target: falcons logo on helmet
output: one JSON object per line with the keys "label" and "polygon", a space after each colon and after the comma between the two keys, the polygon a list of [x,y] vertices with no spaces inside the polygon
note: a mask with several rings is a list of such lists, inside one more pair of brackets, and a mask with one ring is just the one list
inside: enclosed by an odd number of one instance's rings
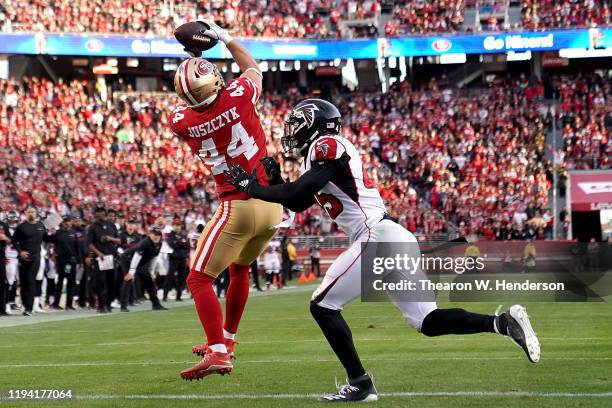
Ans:
{"label": "falcons logo on helmet", "polygon": [[308,127],[310,128],[314,122],[315,111],[320,110],[316,105],[311,103],[312,104],[306,104],[302,106],[295,108],[292,114],[297,117],[303,117]]}

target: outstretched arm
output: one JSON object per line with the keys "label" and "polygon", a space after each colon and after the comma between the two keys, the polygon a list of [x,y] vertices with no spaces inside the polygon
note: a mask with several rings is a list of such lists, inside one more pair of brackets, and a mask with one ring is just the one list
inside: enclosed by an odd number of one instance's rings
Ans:
{"label": "outstretched arm", "polygon": [[257,183],[250,185],[247,193],[252,197],[267,201],[279,203],[285,207],[293,211],[298,212],[304,211],[316,202],[315,196],[333,177],[336,172],[336,168],[335,163],[331,162],[324,163],[326,164],[313,166],[310,170],[293,182],[269,186],[262,186]]}
{"label": "outstretched arm", "polygon": [[259,184],[255,173],[249,174],[237,165],[230,166],[230,170],[225,173],[229,178],[231,183],[254,198],[257,198],[265,201],[279,203],[291,210],[296,212],[300,212],[305,210],[316,202],[315,195],[319,191],[331,180],[338,170],[338,163],[333,161],[327,161],[322,164],[314,163],[310,170],[306,172],[294,182],[265,186]]}
{"label": "outstretched arm", "polygon": [[258,90],[257,94],[261,94],[262,82],[262,74],[257,63],[246,49],[246,48],[231,36],[228,31],[220,27],[210,20],[203,20],[202,22],[210,27],[209,29],[204,32],[205,35],[223,42],[226,46],[231,54],[234,60],[242,72],[242,77],[247,77],[253,81]]}

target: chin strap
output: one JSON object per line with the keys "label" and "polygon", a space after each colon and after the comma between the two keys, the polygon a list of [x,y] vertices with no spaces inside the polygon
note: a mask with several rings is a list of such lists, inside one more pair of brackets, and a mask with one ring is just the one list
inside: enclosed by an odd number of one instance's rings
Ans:
{"label": "chin strap", "polygon": [[305,157],[311,145],[314,141],[319,135],[319,131],[316,131],[306,142],[299,150],[299,154]]}

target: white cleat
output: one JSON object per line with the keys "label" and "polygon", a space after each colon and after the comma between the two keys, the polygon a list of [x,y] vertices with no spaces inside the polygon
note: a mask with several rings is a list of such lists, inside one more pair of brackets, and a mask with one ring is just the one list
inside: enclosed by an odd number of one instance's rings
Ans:
{"label": "white cleat", "polygon": [[538,362],[541,354],[539,341],[537,336],[533,329],[526,310],[522,305],[512,305],[506,313],[508,337],[517,345],[524,350],[529,360],[533,363]]}

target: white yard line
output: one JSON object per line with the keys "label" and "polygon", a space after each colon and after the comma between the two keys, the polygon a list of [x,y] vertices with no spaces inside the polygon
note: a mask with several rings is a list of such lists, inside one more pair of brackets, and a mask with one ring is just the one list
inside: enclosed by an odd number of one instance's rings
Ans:
{"label": "white yard line", "polygon": [[[165,342],[143,341],[126,342],[116,341],[118,342],[84,343],[74,343],[46,344],[35,345],[29,344],[22,344],[0,345],[0,349],[25,348],[37,348],[86,347],[91,347],[98,346],[102,347],[107,346],[152,345],[193,345],[197,343],[196,341],[171,341]],[[238,344],[274,344],[297,343],[312,343],[325,342],[324,338],[320,338],[318,339],[281,340],[238,341]],[[355,341],[379,341],[384,342],[393,341],[397,341],[397,339],[385,338],[356,338]]]}
{"label": "white yard line", "polygon": [[[542,398],[612,398],[612,392],[549,392],[527,391],[452,391],[424,392],[416,391],[412,392],[406,391],[399,391],[395,392],[383,392],[379,394],[382,397],[398,397],[405,398],[428,397],[464,397],[481,398],[485,397],[494,398],[500,397],[509,398],[523,397]],[[266,400],[289,399],[314,399],[320,396],[319,394],[231,394],[217,395],[195,394],[133,394],[123,395],[95,394],[93,395],[76,395],[76,400]],[[8,400],[8,397],[2,397],[0,400]]]}
{"label": "white yard line", "polygon": [[[197,343],[197,340],[173,341],[167,341],[163,342],[142,340],[144,341],[122,341],[91,343],[66,343],[18,344],[1,344],[0,349],[37,348],[94,347],[145,345],[192,345]],[[324,338],[309,339],[266,340],[239,341],[239,345],[260,344],[283,344],[288,343],[292,344],[307,343],[325,343]],[[555,337],[548,338],[544,337],[539,339],[543,341],[601,341],[612,342],[612,338],[600,337],[570,338]],[[355,338],[354,340],[358,342],[397,342],[398,338]],[[453,337],[449,337],[432,340],[428,340],[437,342],[442,341],[458,342],[469,341],[469,338]],[[400,341],[429,341],[425,338],[415,338],[403,339]],[[73,333],[78,331],[70,331]]]}
{"label": "white yard line", "polygon": [[[104,366],[144,366],[193,364],[193,361],[165,361],[117,362],[107,361],[91,362],[65,363],[48,363],[14,364],[0,364],[0,368],[57,368],[61,367]],[[514,360],[519,361],[524,360],[523,356],[515,355],[517,356],[493,356],[489,357],[479,356],[447,357],[421,357],[397,358],[363,358],[362,361],[408,362],[423,361],[440,361],[444,360],[459,361],[483,361]],[[309,364],[321,362],[324,363],[330,362],[337,363],[337,359],[333,358],[291,359],[273,360],[269,359],[251,360],[239,360],[237,364],[271,364],[304,363]],[[545,360],[552,361],[612,361],[612,357],[600,357],[596,356],[590,357],[555,357],[547,356]]]}

